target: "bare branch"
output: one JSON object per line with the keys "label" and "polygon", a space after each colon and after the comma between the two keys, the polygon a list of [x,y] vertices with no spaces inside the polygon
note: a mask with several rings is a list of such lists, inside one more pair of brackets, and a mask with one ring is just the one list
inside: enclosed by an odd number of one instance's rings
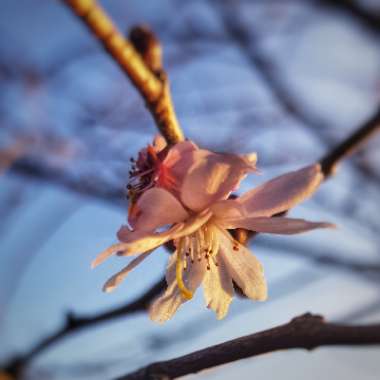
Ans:
{"label": "bare branch", "polygon": [[[102,44],[105,49],[113,58],[127,75],[144,99],[155,121],[158,128],[169,144],[173,144],[184,139],[182,131],[178,123],[170,93],[167,77],[163,71],[158,74],[152,71],[152,66],[147,64],[146,59],[152,56],[157,57],[157,49],[158,41],[151,31],[145,30],[145,39],[149,36],[150,41],[155,41],[155,44],[133,44],[122,35],[102,8],[97,4],[96,0],[63,0],[66,5],[81,19],[91,32]],[[135,48],[143,45],[145,49],[143,56]],[[147,49],[154,47],[152,55]]]}
{"label": "bare branch", "polygon": [[210,368],[238,360],[279,350],[299,348],[311,350],[321,346],[327,346],[348,345],[352,346],[375,345],[380,345],[380,324],[361,326],[344,325],[325,322],[323,317],[309,313],[295,318],[288,323],[277,327],[206,348],[171,360],[153,363],[133,373],[118,378],[118,380],[167,380],[194,373]]}
{"label": "bare branch", "polygon": [[110,310],[105,312],[88,316],[78,316],[72,313],[68,313],[66,317],[66,322],[61,328],[51,335],[44,338],[33,347],[29,351],[23,355],[18,356],[14,358],[5,366],[4,370],[8,373],[16,377],[20,376],[25,368],[30,362],[33,359],[42,352],[64,338],[79,330],[104,322],[112,320],[117,318],[130,316],[147,310],[152,300],[158,296],[164,289],[166,285],[166,281],[163,277],[155,284],[140,296],[133,301],[125,305]]}
{"label": "bare branch", "polygon": [[[275,68],[270,60],[267,59],[260,51],[257,37],[252,29],[248,33],[239,21],[234,19],[232,12],[229,8],[225,9],[215,6],[215,11],[219,13],[225,28],[229,35],[240,49],[241,53],[247,58],[247,60],[256,70],[268,86],[274,98],[286,113],[306,126],[311,127],[314,131],[331,129],[326,122],[320,118],[313,116],[301,107],[297,99],[277,75]],[[373,118],[372,125],[367,128],[371,129],[377,129],[379,121],[380,107]],[[336,151],[329,138],[322,136],[318,136],[325,145],[330,148],[332,152]],[[368,175],[368,169],[358,162],[354,162],[356,168],[360,170],[364,175]],[[356,142],[357,138],[365,140],[366,136],[355,136],[352,142],[352,149],[356,149]],[[380,177],[376,176],[375,180],[380,181]],[[364,131],[364,133],[368,133],[372,131]],[[361,140],[357,142],[361,144]],[[211,1],[210,4],[215,4]]]}
{"label": "bare branch", "polygon": [[378,33],[380,32],[380,15],[365,9],[362,5],[359,4],[359,1],[351,0],[350,1],[344,0],[319,0],[319,2],[325,5],[347,12],[357,20],[364,26],[368,28],[373,32]]}
{"label": "bare branch", "polygon": [[343,159],[350,155],[359,148],[369,139],[376,133],[380,131],[380,107],[372,118],[367,121],[363,126],[358,129],[351,135],[327,154],[319,161],[321,165],[325,177],[329,177],[335,170],[338,163]]}

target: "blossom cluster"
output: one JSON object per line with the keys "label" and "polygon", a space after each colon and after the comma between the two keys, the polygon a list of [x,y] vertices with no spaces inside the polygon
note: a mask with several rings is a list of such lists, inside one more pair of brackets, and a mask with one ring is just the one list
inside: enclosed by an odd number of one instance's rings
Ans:
{"label": "blossom cluster", "polygon": [[226,315],[234,294],[235,283],[247,297],[261,302],[267,298],[267,287],[262,266],[249,249],[234,238],[230,231],[239,228],[257,232],[280,234],[294,234],[318,228],[333,227],[330,223],[309,221],[278,216],[311,196],[324,179],[320,166],[316,164],[280,176],[255,188],[236,198],[230,198],[231,193],[236,190],[247,174],[256,172],[257,154],[239,155],[213,152],[200,148],[191,141],[183,141],[169,148],[161,136],[157,136],[153,143],[140,151],[137,160],[133,160],[128,187],[129,206],[128,224],[121,227],[117,234],[120,242],[109,247],[93,261],[93,268],[112,255],[127,256],[136,256],[127,266],[108,280],[104,286],[104,291],[109,292],[119,285],[129,273],[158,247],[172,240],[176,251],[169,257],[166,274],[167,290],[152,303],[149,313],[152,320],[162,323],[170,319],[181,305],[192,298],[197,288],[203,286],[206,305],[215,312],[219,320]]}

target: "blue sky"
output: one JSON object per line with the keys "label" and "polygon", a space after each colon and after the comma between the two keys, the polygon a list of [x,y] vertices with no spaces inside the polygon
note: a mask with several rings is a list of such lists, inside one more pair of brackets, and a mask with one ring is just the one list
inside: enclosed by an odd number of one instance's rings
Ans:
{"label": "blue sky", "polygon": [[[241,1],[233,12],[252,40],[255,34],[260,37],[256,47],[273,61],[273,67],[310,116],[322,121],[316,130],[285,114],[257,70],[253,70],[246,56],[227,35],[218,15],[208,2],[198,1],[186,4],[176,1],[118,2],[102,2],[121,26],[147,22],[156,30],[162,42],[178,115],[186,135],[202,145],[216,150],[257,151],[262,175],[249,177],[241,186],[242,192],[274,176],[317,160],[331,145],[340,140],[373,112],[380,98],[380,50],[377,40],[345,15],[315,8],[298,0],[283,6],[256,5]],[[30,378],[77,379],[102,379],[128,372],[152,361],[174,357],[210,345],[275,326],[307,311],[324,314],[328,319],[355,323],[377,321],[380,317],[379,281],[373,276],[317,263],[312,257],[325,254],[342,260],[379,263],[378,182],[369,180],[350,163],[343,163],[336,177],[324,184],[314,198],[293,210],[291,215],[314,220],[326,220],[338,224],[338,230],[317,231],[295,237],[259,236],[252,244],[252,249],[264,265],[269,284],[269,301],[259,304],[235,298],[227,318],[220,322],[205,307],[201,292],[164,326],[155,325],[143,313],[84,331],[58,344],[35,360],[29,370]],[[0,103],[0,148],[21,138],[26,140],[26,156],[38,165],[45,165],[73,184],[83,182],[109,189],[120,189],[125,185],[130,157],[151,140],[156,130],[139,97],[117,68],[94,43],[85,29],[59,3],[44,1],[37,7],[30,1],[8,1],[3,6],[0,18],[0,57],[15,70],[14,76],[3,79]],[[160,249],[132,273],[115,293],[105,294],[100,290],[106,279],[125,264],[125,258],[114,258],[92,271],[89,266],[96,254],[115,241],[115,233],[126,217],[126,202],[121,206],[73,192],[63,187],[23,177],[9,171],[0,178],[0,329],[1,338],[0,361],[18,351],[22,352],[61,325],[65,312],[93,313],[128,302],[161,277],[167,261],[167,253]],[[257,378],[316,379],[322,378],[377,380],[379,348],[325,348],[309,353],[298,350],[276,353],[242,361],[202,373],[201,379]],[[370,169],[379,172],[378,138],[361,157]],[[46,74],[57,60],[58,73]],[[74,57],[60,64],[65,54]],[[268,18],[274,23],[268,28]]]}

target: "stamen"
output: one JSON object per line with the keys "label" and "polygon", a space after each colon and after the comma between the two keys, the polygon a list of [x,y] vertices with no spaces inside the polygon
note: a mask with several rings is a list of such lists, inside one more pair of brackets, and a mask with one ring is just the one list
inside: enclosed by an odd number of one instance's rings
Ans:
{"label": "stamen", "polygon": [[177,284],[182,296],[186,299],[189,300],[193,297],[193,292],[188,289],[185,284],[183,280],[182,274],[183,274],[183,239],[179,239],[179,245],[177,251],[176,272],[176,278]]}

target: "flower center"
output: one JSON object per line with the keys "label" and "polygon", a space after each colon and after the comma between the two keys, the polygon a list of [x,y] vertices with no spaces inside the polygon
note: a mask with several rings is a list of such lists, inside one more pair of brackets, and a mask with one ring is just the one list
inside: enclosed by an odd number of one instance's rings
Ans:
{"label": "flower center", "polygon": [[[218,266],[217,257],[216,258],[219,248],[219,242],[217,238],[217,230],[213,223],[207,223],[198,230],[191,234],[178,239],[174,242],[177,248],[176,277],[177,285],[181,292],[182,296],[186,299],[191,299],[193,296],[193,291],[188,288],[183,279],[183,273],[192,265],[197,261],[201,264],[202,260],[207,270],[210,270],[212,265]],[[190,273],[188,277],[189,280]]]}
{"label": "flower center", "polygon": [[139,152],[138,160],[131,158],[130,160],[132,164],[129,173],[129,180],[127,186],[128,194],[127,192],[127,197],[131,204],[135,203],[140,195],[145,191],[154,186],[156,181],[158,164],[159,160],[157,156],[156,152],[152,146],[148,144],[148,147]]}

